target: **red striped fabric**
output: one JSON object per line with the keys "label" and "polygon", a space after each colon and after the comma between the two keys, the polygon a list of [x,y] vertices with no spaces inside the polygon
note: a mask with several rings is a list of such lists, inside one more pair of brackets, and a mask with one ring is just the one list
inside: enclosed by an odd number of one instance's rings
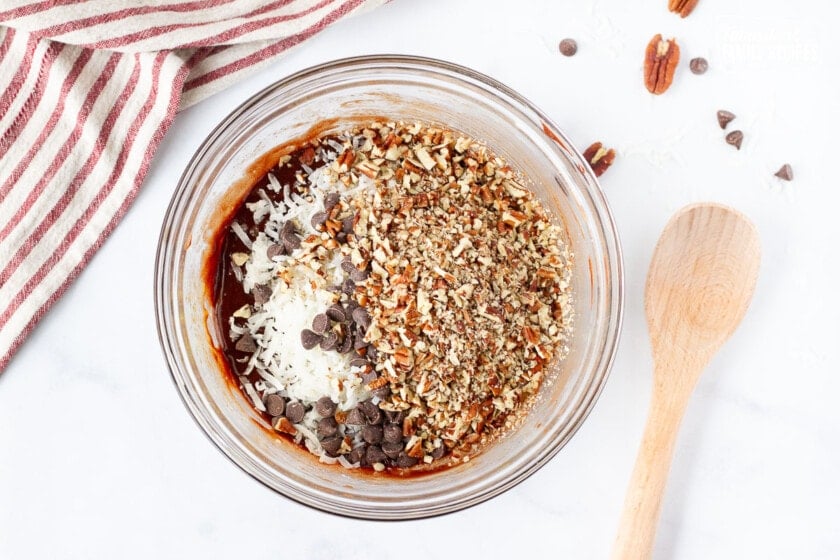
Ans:
{"label": "red striped fabric", "polygon": [[73,281],[120,220],[137,194],[157,148],[179,109],[197,102],[276,58],[339,19],[378,6],[387,0],[171,0],[163,3],[158,0],[49,0],[45,1],[5,0],[0,11],[0,373],[34,326]]}

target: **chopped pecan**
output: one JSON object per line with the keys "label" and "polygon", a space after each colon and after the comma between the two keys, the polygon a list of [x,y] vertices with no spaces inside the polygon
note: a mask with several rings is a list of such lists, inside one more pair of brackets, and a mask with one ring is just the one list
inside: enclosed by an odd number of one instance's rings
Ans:
{"label": "chopped pecan", "polygon": [[664,40],[660,33],[652,38],[647,47],[645,58],[644,73],[645,87],[652,93],[658,95],[664,93],[672,84],[675,72],[679,61],[680,51],[675,39]]}
{"label": "chopped pecan", "polygon": [[608,149],[604,148],[601,142],[595,142],[585,150],[583,156],[589,164],[596,176],[601,176],[614,162],[616,154],[614,149]]}
{"label": "chopped pecan", "polygon": [[678,14],[683,18],[687,17],[695,8],[699,0],[669,0],[668,10],[672,12]]}

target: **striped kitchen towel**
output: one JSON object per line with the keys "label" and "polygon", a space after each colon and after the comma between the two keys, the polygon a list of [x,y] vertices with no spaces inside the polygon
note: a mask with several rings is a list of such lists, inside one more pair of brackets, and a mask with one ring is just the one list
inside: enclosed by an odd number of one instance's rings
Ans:
{"label": "striped kitchen towel", "polygon": [[142,183],[156,149],[178,110],[197,102],[261,67],[337,20],[380,5],[384,0],[4,0],[0,2],[0,373],[40,318],[68,287],[122,217]]}

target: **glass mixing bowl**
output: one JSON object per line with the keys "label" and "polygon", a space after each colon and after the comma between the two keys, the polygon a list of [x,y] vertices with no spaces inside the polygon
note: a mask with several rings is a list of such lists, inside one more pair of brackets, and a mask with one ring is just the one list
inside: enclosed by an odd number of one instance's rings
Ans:
{"label": "glass mixing bowl", "polygon": [[[516,485],[547,462],[565,445],[588,415],[604,385],[615,353],[622,320],[623,284],[622,259],[615,226],[601,188],[583,158],[557,127],[527,100],[499,82],[466,68],[435,60],[400,56],[374,56],[340,60],[305,70],[269,86],[233,111],[207,138],[187,165],[167,212],[161,231],[156,264],[155,299],[159,337],[175,384],[192,416],[216,446],[243,470],[267,486],[296,501],[337,514],[370,519],[403,519],[425,517],[458,510],[488,499]],[[228,204],[229,190],[243,178],[249,165],[263,154],[330,118],[326,131],[341,129],[354,119],[374,115],[396,120],[433,122],[481,140],[530,179],[537,196],[563,224],[575,258],[574,282],[576,319],[569,357],[551,366],[550,382],[543,385],[536,403],[520,426],[467,463],[428,475],[400,479],[320,464],[315,457],[273,436],[238,389],[230,385],[217,363],[212,339],[220,333],[202,277],[202,268],[210,250],[208,233],[221,205]]]}

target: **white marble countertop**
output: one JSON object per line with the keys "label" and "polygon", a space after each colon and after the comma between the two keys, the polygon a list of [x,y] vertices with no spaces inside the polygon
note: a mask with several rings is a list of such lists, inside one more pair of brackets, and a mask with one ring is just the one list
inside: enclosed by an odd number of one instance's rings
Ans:
{"label": "white marble countertop", "polygon": [[[742,325],[704,374],[685,417],[667,490],[655,551],[655,558],[837,558],[840,553],[840,405],[840,288],[837,156],[840,114],[837,41],[830,35],[838,9],[777,0],[704,0],[685,21],[667,12],[665,0],[396,1],[370,14],[334,26],[266,71],[182,113],[163,142],[138,200],[104,247],[0,376],[0,558],[326,558],[607,558],[649,403],[651,360],[642,306],[644,280],[653,245],[669,216],[684,204],[704,200],[721,201],[742,210],[754,220],[763,239],[763,263],[754,302]],[[158,344],[153,311],[153,266],[159,227],[177,179],[194,150],[223,116],[266,84],[310,65],[343,56],[387,52],[433,56],[470,66],[504,82],[535,102],[582,148],[598,139],[618,149],[617,163],[601,178],[622,237],[626,262],[626,320],[621,345],[607,387],[583,428],[550,463],[518,487],[480,506],[442,518],[388,524],[339,518],[298,505],[258,484],[219,453],[195,425],[176,394]],[[672,89],[654,98],[641,85],[644,44],[657,32],[678,37],[684,60]],[[740,152],[725,144],[714,113],[723,107],[736,113],[746,139]],[[581,44],[575,58],[560,57],[556,43],[568,35]],[[711,68],[703,77],[688,73],[687,59],[705,55]],[[793,164],[795,180],[784,185],[772,176],[784,161]]]}

